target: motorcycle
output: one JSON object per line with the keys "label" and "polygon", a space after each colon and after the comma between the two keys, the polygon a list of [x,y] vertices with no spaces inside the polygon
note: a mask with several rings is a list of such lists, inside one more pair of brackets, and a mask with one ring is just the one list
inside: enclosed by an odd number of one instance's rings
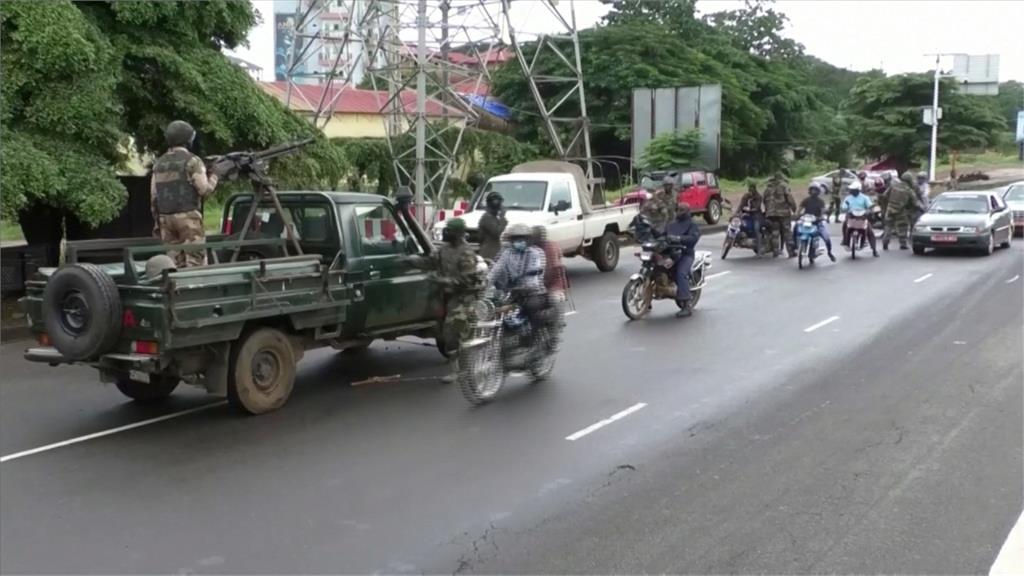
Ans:
{"label": "motorcycle", "polygon": [[474,327],[474,337],[460,347],[460,370],[459,379],[461,392],[467,401],[474,405],[489,403],[500,392],[509,373],[519,371],[528,373],[534,383],[545,380],[554,368],[562,322],[556,306],[550,304],[537,314],[538,326],[532,326],[519,300],[507,294],[483,299],[478,304],[476,313],[477,321]]}
{"label": "motorcycle", "polygon": [[846,219],[849,247],[852,259],[856,259],[856,254],[858,249],[863,250],[866,244],[868,227],[871,226],[867,211],[858,209],[849,212]]}
{"label": "motorcycle", "polygon": [[[755,253],[760,253],[762,247],[757,245],[756,236],[753,229],[754,223],[754,219],[746,212],[739,216],[733,216],[730,220],[726,232],[725,240],[724,238],[721,258],[724,260],[732,248],[736,247],[750,249],[755,251]],[[767,232],[762,223],[762,238],[766,238]]]}
{"label": "motorcycle", "polygon": [[816,217],[810,214],[804,214],[797,220],[795,238],[796,236],[798,247],[798,268],[803,270],[805,261],[810,265],[813,265],[815,259],[825,252],[821,244],[821,238]]}
{"label": "motorcycle", "polygon": [[[630,320],[640,320],[651,310],[652,300],[675,299],[677,286],[674,279],[673,268],[675,262],[671,256],[673,247],[663,239],[644,242],[638,255],[641,262],[641,268],[639,272],[632,275],[623,290],[621,299],[623,312]],[[696,307],[706,283],[706,272],[711,266],[711,253],[707,251],[696,251],[694,260],[689,276],[691,298],[689,302],[691,309]]]}

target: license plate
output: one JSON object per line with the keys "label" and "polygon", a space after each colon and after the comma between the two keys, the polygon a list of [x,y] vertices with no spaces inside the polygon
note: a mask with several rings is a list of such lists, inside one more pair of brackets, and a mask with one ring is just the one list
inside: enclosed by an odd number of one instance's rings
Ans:
{"label": "license plate", "polygon": [[132,370],[129,373],[129,378],[134,381],[145,383],[150,383],[150,374],[146,372]]}
{"label": "license plate", "polygon": [[941,234],[931,235],[931,240],[934,242],[957,242],[957,236],[955,235]]}

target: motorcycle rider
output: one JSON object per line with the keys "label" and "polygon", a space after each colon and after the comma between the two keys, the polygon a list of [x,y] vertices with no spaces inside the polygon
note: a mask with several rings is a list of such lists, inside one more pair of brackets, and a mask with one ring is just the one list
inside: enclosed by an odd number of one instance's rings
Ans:
{"label": "motorcycle rider", "polygon": [[680,310],[676,313],[677,317],[691,316],[692,312],[690,301],[689,275],[695,259],[695,247],[700,237],[700,231],[698,225],[693,221],[690,206],[684,202],[678,205],[675,218],[666,228],[666,236],[669,246],[674,249],[674,275],[677,288],[676,300]]}
{"label": "motorcycle rider", "polygon": [[[862,210],[869,214],[873,203],[870,197],[861,193],[861,187],[859,182],[853,182],[849,187],[849,195],[843,201],[842,210],[845,214],[855,210]],[[866,229],[867,236],[874,258],[879,256],[877,249],[876,240],[872,227],[869,224]],[[844,220],[842,232],[843,236],[842,246],[849,246],[849,233],[846,219]]]}
{"label": "motorcycle rider", "polygon": [[444,346],[449,352],[450,373],[442,380],[447,383],[455,381],[459,370],[458,355],[461,344],[471,338],[475,316],[476,304],[481,292],[483,278],[477,268],[477,257],[472,248],[464,241],[468,225],[460,218],[454,218],[448,221],[443,231],[444,245],[427,256],[411,256],[404,259],[417,268],[435,271],[433,280],[441,285],[445,304],[445,315],[442,332]]}
{"label": "motorcycle rider", "polygon": [[774,236],[776,232],[780,234],[786,248],[789,257],[794,257],[795,253],[793,243],[791,221],[797,207],[796,203],[791,193],[788,183],[782,171],[777,171],[766,186],[764,203],[766,216],[772,232],[772,252],[774,256],[778,256],[779,248],[775,241]]}
{"label": "motorcycle rider", "polygon": [[657,231],[662,231],[675,215],[677,201],[674,189],[674,179],[666,174],[662,182],[662,188],[654,190],[651,197],[643,205],[640,212],[650,222],[653,229]]}
{"label": "motorcycle rider", "polygon": [[546,261],[544,250],[531,244],[532,230],[526,223],[514,223],[508,226],[506,233],[509,243],[509,247],[503,250],[488,275],[487,284],[503,292],[509,292],[521,308],[533,328],[540,326],[542,315],[547,306],[544,276]]}
{"label": "motorcycle rider", "polygon": [[[823,241],[826,247],[828,256],[832,262],[836,261],[832,248],[832,244],[829,235],[827,225],[828,215],[825,209],[825,203],[821,196],[821,187],[817,184],[811,184],[808,190],[809,196],[799,203],[797,217],[807,214],[815,216],[819,234]],[[795,238],[796,223],[795,221],[793,234]]]}
{"label": "motorcycle rider", "polygon": [[900,177],[900,181],[893,185],[889,194],[889,200],[885,216],[885,226],[883,240],[883,250],[888,250],[890,240],[895,232],[901,250],[909,249],[907,243],[912,215],[923,210],[920,200],[914,189],[915,177],[910,171],[905,171]]}
{"label": "motorcycle rider", "polygon": [[503,207],[503,197],[498,191],[490,191],[485,198],[486,211],[481,217],[479,222],[480,242],[478,252],[480,256],[488,260],[494,260],[501,248],[501,237],[507,224]]}
{"label": "motorcycle rider", "polygon": [[752,181],[748,181],[748,187],[747,191],[741,198],[739,202],[739,206],[741,217],[749,218],[751,226],[754,232],[755,242],[755,253],[760,255],[762,251],[762,230],[764,223],[764,215],[763,211],[764,199],[757,189],[756,183]]}

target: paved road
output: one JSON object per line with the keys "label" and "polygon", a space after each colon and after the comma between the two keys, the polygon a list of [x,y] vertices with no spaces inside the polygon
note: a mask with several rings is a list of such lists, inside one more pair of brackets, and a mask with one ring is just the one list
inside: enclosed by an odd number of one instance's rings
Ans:
{"label": "paved road", "polygon": [[[755,260],[742,253],[715,265],[709,286],[693,318],[676,320],[671,302],[659,302],[645,321],[628,323],[619,309],[619,293],[634,264],[626,259],[616,273],[600,274],[587,263],[571,262],[576,308],[552,380],[538,387],[514,380],[496,403],[475,410],[437,378],[445,369],[435,349],[414,343],[377,343],[359,360],[322,350],[306,355],[294,397],[284,410],[257,418],[238,417],[223,405],[0,463],[0,568],[2,572],[386,573],[879,572],[970,573],[987,571],[1022,508],[1024,241],[989,258],[954,256],[914,257],[904,251],[797,272],[795,262]],[[211,398],[185,390],[160,409],[143,409],[124,402],[114,389],[95,384],[91,371],[30,365],[19,360],[20,345],[3,345],[0,391],[0,454],[7,455],[211,403]],[[395,373],[402,381],[353,387],[349,383]]]}

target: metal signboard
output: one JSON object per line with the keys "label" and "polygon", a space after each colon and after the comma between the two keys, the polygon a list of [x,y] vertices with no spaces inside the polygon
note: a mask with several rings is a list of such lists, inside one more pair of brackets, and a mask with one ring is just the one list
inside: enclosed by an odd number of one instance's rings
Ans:
{"label": "metal signboard", "polygon": [[954,56],[952,74],[963,93],[975,95],[997,95],[999,79],[999,54],[977,55],[958,54]]}
{"label": "metal signboard", "polygon": [[1024,141],[1024,111],[1018,111],[1017,115],[1016,130],[1016,142],[1020,143]]}
{"label": "metal signboard", "polygon": [[701,86],[650,89],[646,88],[633,89],[632,98],[632,144],[631,153],[634,163],[640,159],[650,140],[659,135],[670,132],[697,129],[701,132],[699,164],[703,167],[714,170],[720,168],[720,154],[722,91],[720,85],[703,85]]}

